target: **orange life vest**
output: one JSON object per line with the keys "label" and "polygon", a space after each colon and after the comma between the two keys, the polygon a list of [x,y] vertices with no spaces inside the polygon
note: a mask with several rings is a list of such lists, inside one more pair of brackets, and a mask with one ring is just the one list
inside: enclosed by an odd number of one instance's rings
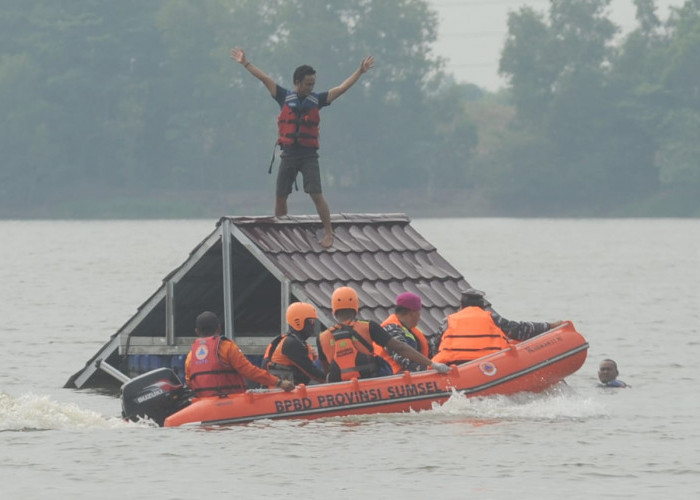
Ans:
{"label": "orange life vest", "polygon": [[296,92],[291,92],[285,97],[285,102],[278,117],[278,143],[282,146],[290,146],[297,142],[301,146],[318,149],[320,147],[319,138],[319,128],[320,118],[318,96],[314,94],[309,94],[301,101]]}
{"label": "orange life vest", "polygon": [[[271,357],[271,362],[280,365],[291,366],[295,366],[294,362],[287,356],[282,352],[282,347],[285,339],[288,336],[284,335],[281,340],[278,344],[273,353]],[[307,343],[306,345],[308,353],[308,358],[314,363],[316,359],[316,355],[314,351],[311,346]]]}
{"label": "orange life vest", "polygon": [[245,380],[236,370],[221,361],[218,354],[219,343],[226,337],[218,336],[196,339],[191,348],[190,363],[190,382],[191,388],[197,397],[220,395],[242,392],[246,389]]}
{"label": "orange life vest", "polygon": [[[271,373],[281,378],[294,381],[296,384],[295,369],[300,369],[293,360],[283,353],[283,345],[288,335],[282,335],[277,343],[273,346],[274,340],[268,347],[268,351],[272,351],[268,362],[265,367]],[[309,344],[305,342],[307,349],[307,356],[312,363],[316,361],[317,357],[315,352]],[[263,359],[269,355],[267,351]]]}
{"label": "orange life vest", "polygon": [[346,324],[339,324],[319,334],[319,347],[323,352],[330,366],[328,380],[332,382],[343,380],[350,380],[354,378],[370,378],[376,375],[377,367],[372,345],[372,341],[369,329],[369,321],[351,321]]}
{"label": "orange life vest", "polygon": [[261,361],[260,367],[263,369],[267,369],[271,361],[273,354],[285,336],[286,335],[279,335],[273,339],[268,345],[264,354]]}
{"label": "orange life vest", "polygon": [[510,346],[508,339],[502,331],[494,322],[490,313],[478,307],[469,306],[447,317],[447,327],[444,332],[437,353],[432,359],[437,362],[446,363],[454,363],[470,361],[506,348]]}
{"label": "orange life vest", "polygon": [[[382,328],[388,325],[398,325],[402,330],[404,337],[412,336],[415,341],[416,349],[417,350],[427,357],[429,356],[429,349],[427,340],[424,334],[417,326],[409,330],[401,323],[396,314],[391,314],[385,321],[381,323]],[[396,374],[406,370],[406,369],[396,362],[385,348],[374,343],[374,349],[375,353],[387,362],[392,369],[392,373]]]}

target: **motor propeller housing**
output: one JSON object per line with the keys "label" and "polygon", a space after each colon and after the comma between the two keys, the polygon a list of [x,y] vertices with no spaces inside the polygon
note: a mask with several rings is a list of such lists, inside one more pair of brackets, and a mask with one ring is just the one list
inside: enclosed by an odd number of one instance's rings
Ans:
{"label": "motor propeller housing", "polygon": [[132,379],[123,385],[121,389],[122,416],[135,422],[147,418],[162,426],[165,418],[189,404],[188,392],[182,382],[172,369],[163,367],[143,374]]}

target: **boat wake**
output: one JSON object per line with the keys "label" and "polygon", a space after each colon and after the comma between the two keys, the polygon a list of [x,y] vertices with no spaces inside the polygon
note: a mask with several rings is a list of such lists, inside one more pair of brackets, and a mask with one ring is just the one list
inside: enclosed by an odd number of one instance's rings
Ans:
{"label": "boat wake", "polygon": [[129,425],[119,418],[107,418],[94,411],[82,409],[73,404],[64,404],[53,401],[48,397],[34,394],[26,394],[16,398],[4,393],[0,392],[0,432],[26,432],[52,430],[79,429],[86,429],[90,428],[101,429],[117,428]]}
{"label": "boat wake", "polygon": [[561,384],[540,393],[520,393],[512,395],[497,395],[482,397],[467,397],[455,391],[448,401],[441,405],[434,405],[432,411],[435,416],[467,418],[482,422],[527,421],[543,421],[554,422],[558,421],[583,420],[607,416],[607,412],[604,406],[598,401],[580,394],[566,385]]}
{"label": "boat wake", "polygon": [[563,383],[540,393],[520,393],[513,395],[498,395],[479,397],[467,397],[457,391],[443,404],[434,403],[432,409],[399,413],[383,413],[321,418],[317,420],[272,420],[266,419],[246,424],[248,428],[322,427],[339,426],[346,428],[369,425],[424,425],[452,423],[466,423],[476,426],[492,425],[509,422],[555,422],[582,421],[607,417],[609,412],[599,400],[581,394]]}

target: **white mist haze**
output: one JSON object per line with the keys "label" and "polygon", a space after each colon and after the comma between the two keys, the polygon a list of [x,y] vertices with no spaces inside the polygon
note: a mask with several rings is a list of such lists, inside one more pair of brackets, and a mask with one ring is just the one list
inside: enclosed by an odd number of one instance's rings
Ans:
{"label": "white mist haze", "polygon": [[[446,70],[460,83],[473,83],[490,91],[494,91],[505,86],[507,82],[498,75],[499,58],[507,33],[507,18],[509,12],[518,10],[524,6],[529,6],[539,12],[549,12],[550,0],[429,0],[429,4],[439,13],[439,33],[435,48],[436,55],[445,58],[447,62]],[[610,19],[621,27],[623,35],[636,27],[634,0],[612,0],[610,7]],[[683,6],[684,0],[656,0],[657,16],[663,20],[667,18],[670,8]]]}

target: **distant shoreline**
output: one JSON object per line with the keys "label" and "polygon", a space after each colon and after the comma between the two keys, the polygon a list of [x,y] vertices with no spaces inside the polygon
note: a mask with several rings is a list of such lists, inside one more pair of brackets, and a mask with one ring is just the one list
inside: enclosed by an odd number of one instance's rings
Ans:
{"label": "distant shoreline", "polygon": [[[412,218],[487,217],[544,218],[698,218],[700,214],[682,205],[676,207],[674,194],[639,201],[634,205],[611,210],[602,210],[597,208],[570,210],[565,207],[552,211],[539,210],[529,207],[499,207],[482,193],[460,189],[440,189],[427,194],[425,189],[389,189],[384,192],[365,191],[361,193],[330,189],[324,191],[332,213],[405,213]],[[33,204],[29,207],[14,207],[0,206],[0,220],[42,220],[82,219],[93,220],[129,219],[213,219],[224,215],[241,216],[264,216],[273,214],[273,194],[265,189],[247,192],[209,193],[198,191],[183,192],[167,191],[156,193],[104,193],[78,198],[64,197]],[[303,191],[294,191],[289,199],[290,214],[315,214],[314,205]]]}

